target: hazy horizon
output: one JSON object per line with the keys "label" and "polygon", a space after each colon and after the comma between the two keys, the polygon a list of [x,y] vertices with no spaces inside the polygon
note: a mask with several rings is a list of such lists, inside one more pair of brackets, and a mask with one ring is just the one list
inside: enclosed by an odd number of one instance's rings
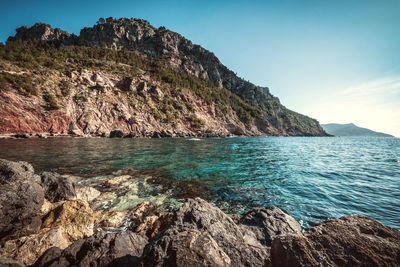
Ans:
{"label": "hazy horizon", "polygon": [[23,25],[31,26],[37,22],[43,22],[78,35],[81,28],[95,24],[99,17],[134,17],[146,19],[155,27],[164,26],[183,35],[187,38],[213,52],[229,68],[245,79],[262,86],[268,86],[273,94],[278,97],[283,105],[295,111],[316,119],[321,123],[353,123],[358,126],[400,137],[400,33],[400,1],[387,1],[383,2],[371,1],[338,1],[332,2],[310,1],[306,4],[295,1],[267,2],[259,1],[228,1],[193,3],[175,1],[163,2],[154,1],[150,4],[137,1],[87,1],[83,3],[76,1],[63,2],[59,1],[2,1],[0,41],[4,43],[9,36],[15,34],[15,29]]}

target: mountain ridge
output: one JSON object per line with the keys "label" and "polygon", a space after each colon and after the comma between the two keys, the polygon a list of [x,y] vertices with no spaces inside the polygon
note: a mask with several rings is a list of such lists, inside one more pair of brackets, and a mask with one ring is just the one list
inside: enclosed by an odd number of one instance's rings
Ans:
{"label": "mountain ridge", "polygon": [[366,128],[360,127],[354,124],[355,123],[342,124],[334,123],[331,123],[327,124],[321,124],[321,125],[327,133],[331,134],[335,136],[356,136],[377,137],[393,137],[392,135],[380,132],[377,132]]}
{"label": "mountain ridge", "polygon": [[[16,36],[8,38],[6,46],[11,46],[15,43],[37,40],[50,43],[57,47],[61,44],[65,46],[76,47],[91,47],[100,49],[113,49],[123,54],[126,49],[139,51],[149,56],[146,60],[151,61],[162,60],[163,68],[169,69],[171,68],[210,82],[209,87],[216,86],[220,88],[225,88],[242,98],[246,105],[254,106],[263,114],[256,119],[252,114],[253,125],[257,130],[246,131],[247,126],[243,125],[239,126],[240,130],[236,134],[241,132],[245,135],[292,135],[323,136],[327,135],[315,120],[287,109],[280,102],[278,98],[272,95],[267,87],[257,86],[239,77],[220,62],[218,58],[211,52],[193,43],[178,33],[168,30],[163,27],[155,28],[149,22],[139,19],[117,19],[107,18],[106,20],[100,19],[98,23],[92,27],[86,27],[82,29],[79,36],[57,29],[53,29],[49,24],[37,23],[31,27],[24,26],[17,29]],[[243,113],[240,109],[235,111],[236,115]],[[73,61],[73,58],[65,58],[66,61]],[[111,53],[107,50],[103,50],[104,54]],[[248,106],[244,113],[249,114]]]}

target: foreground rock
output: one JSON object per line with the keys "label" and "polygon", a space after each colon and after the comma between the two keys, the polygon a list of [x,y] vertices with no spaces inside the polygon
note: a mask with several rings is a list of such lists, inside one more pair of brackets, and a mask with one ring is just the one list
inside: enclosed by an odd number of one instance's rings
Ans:
{"label": "foreground rock", "polygon": [[56,202],[64,200],[71,200],[76,198],[76,194],[74,186],[72,182],[67,179],[63,178],[62,176],[57,173],[51,172],[43,172],[41,175],[41,185],[44,190],[45,195],[47,200],[51,202]]}
{"label": "foreground rock", "polygon": [[[383,225],[372,219],[365,217],[346,217],[325,221],[302,233],[300,226],[293,218],[275,206],[251,210],[243,215],[227,215],[215,206],[199,198],[189,199],[178,209],[170,213],[165,213],[149,202],[143,202],[135,207],[120,211],[94,211],[89,207],[88,200],[93,204],[105,194],[90,187],[74,185],[55,173],[46,173],[35,175],[32,166],[26,163],[0,160],[0,266],[72,266],[332,266],[400,266],[400,231]],[[103,189],[113,190],[119,186],[124,187],[124,180],[133,178],[129,176],[119,176],[113,179],[106,180]]]}
{"label": "foreground rock", "polygon": [[3,241],[26,235],[37,233],[41,227],[40,210],[44,200],[44,195],[42,187],[40,185],[40,177],[34,174],[34,169],[30,164],[23,162],[13,162],[0,159],[0,245]]}
{"label": "foreground rock", "polygon": [[303,234],[281,236],[273,240],[271,254],[273,266],[381,266],[400,266],[400,230],[387,227],[376,221],[367,217],[341,217],[343,218],[329,220],[321,223],[308,230]]}
{"label": "foreground rock", "polygon": [[[174,251],[179,251],[184,259],[188,258],[190,248],[185,247],[190,240],[196,242],[200,239],[207,240],[210,244],[214,244],[211,251],[207,251],[204,247],[197,250],[192,250],[194,261],[204,262],[208,264],[210,259],[215,256],[215,259],[224,266],[229,262],[234,266],[266,266],[269,262],[269,255],[261,244],[257,244],[254,240],[250,243],[245,239],[240,229],[229,216],[213,205],[199,198],[194,199],[189,199],[180,209],[175,212],[172,222],[165,232],[160,233],[146,248],[143,259],[145,265],[150,266],[165,266],[170,259],[170,253],[168,249],[172,247]],[[198,233],[190,230],[196,230],[208,234],[201,237]],[[184,242],[178,243],[173,240],[176,238],[182,238]],[[177,263],[182,259],[178,258]]]}
{"label": "foreground rock", "polygon": [[260,208],[251,210],[242,216],[238,223],[242,230],[244,236],[252,237],[257,240],[263,245],[270,246],[273,239],[278,235],[284,235],[292,233],[301,233],[301,226],[294,218],[287,214],[277,207],[272,206],[262,209]]}
{"label": "foreground rock", "polygon": [[27,265],[31,265],[48,249],[53,247],[57,247],[60,249],[64,249],[71,243],[67,237],[66,237],[64,228],[60,226],[52,229],[45,229],[41,231],[37,234],[33,234],[28,236],[24,236],[13,240],[9,240],[1,247],[0,252],[0,256],[8,257],[21,262]]}
{"label": "foreground rock", "polygon": [[67,266],[90,266],[94,267],[101,266],[137,266],[144,247],[147,243],[147,239],[140,235],[135,234],[129,231],[113,233],[107,233],[104,231],[98,231],[96,234],[84,240],[77,241],[64,250],[55,247],[48,250],[42,255],[34,265],[35,266],[58,266],[62,267]]}

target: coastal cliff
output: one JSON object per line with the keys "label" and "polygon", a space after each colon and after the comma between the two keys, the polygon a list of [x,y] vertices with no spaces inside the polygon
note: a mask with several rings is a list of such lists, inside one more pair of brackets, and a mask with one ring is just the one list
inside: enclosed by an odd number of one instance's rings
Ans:
{"label": "coastal cliff", "polygon": [[95,188],[77,184],[54,172],[36,173],[31,165],[25,162],[16,162],[0,159],[0,243],[0,266],[7,266],[267,266],[398,266],[400,262],[400,231],[386,226],[368,217],[350,216],[324,221],[304,231],[296,220],[277,207],[266,207],[253,209],[243,214],[226,214],[212,204],[200,198],[188,199],[179,207],[171,211],[164,211],[150,202],[144,202],[130,209],[108,211],[98,207],[98,203],[106,200],[108,195],[106,188],[116,186],[126,178],[120,176],[108,179],[102,187]]}
{"label": "coastal cliff", "polygon": [[270,92],[268,88],[257,86],[239,77],[220,62],[214,54],[180,35],[163,27],[155,28],[146,21],[138,19],[101,19],[92,27],[82,29],[79,36],[39,23],[31,27],[19,27],[15,36],[9,38],[6,45],[0,45],[0,134],[31,134],[44,133],[107,136],[114,130],[118,130],[118,136],[136,137],[145,136],[163,137],[168,136],[271,136],[327,136],[317,121],[287,109]]}

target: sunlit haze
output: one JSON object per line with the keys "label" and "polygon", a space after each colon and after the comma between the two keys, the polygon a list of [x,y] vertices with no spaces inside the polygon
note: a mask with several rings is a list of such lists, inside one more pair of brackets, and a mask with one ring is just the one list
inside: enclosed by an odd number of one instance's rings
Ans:
{"label": "sunlit haze", "polygon": [[146,19],[156,27],[163,26],[180,33],[194,42],[215,53],[224,64],[242,77],[258,85],[270,87],[271,92],[278,97],[284,105],[291,109],[317,119],[322,123],[350,123],[400,137],[400,1],[247,1],[108,1],[10,1],[0,0],[0,42],[5,42],[9,35],[15,35],[15,28],[25,25],[31,26],[36,22],[43,22],[78,35],[81,28],[95,24],[99,17],[133,17]]}

